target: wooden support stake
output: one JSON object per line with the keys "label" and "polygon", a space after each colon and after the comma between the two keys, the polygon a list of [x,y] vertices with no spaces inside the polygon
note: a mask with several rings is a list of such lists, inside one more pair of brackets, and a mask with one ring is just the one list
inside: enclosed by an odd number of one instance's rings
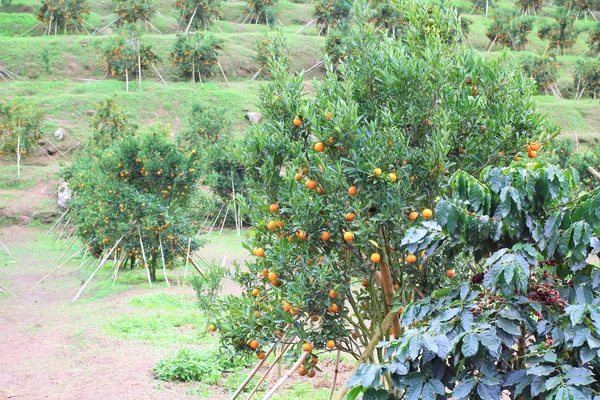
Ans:
{"label": "wooden support stake", "polygon": [[227,218],[230,207],[228,206],[226,210],[226,213],[224,217],[223,222],[221,226],[219,235],[221,235],[226,221],[226,217]]}
{"label": "wooden support stake", "polygon": [[316,22],[318,18],[315,18],[296,32],[295,33],[294,35],[297,35],[303,31],[315,22]]}
{"label": "wooden support stake", "polygon": [[197,5],[191,18],[188,25],[186,30],[184,34],[184,35],[188,35],[187,34],[191,26],[192,22],[194,19],[197,11],[198,5]]}
{"label": "wooden support stake", "polygon": [[230,400],[235,400],[241,393],[262,366],[266,361],[268,357],[276,347],[279,341],[276,342],[272,344],[265,354],[265,358],[259,361],[248,376],[242,383],[234,393]]}
{"label": "wooden support stake", "polygon": [[598,173],[595,169],[590,166],[587,169],[590,174],[599,181],[600,181],[600,173]]}
{"label": "wooden support stake", "polygon": [[151,65],[156,73],[164,84],[166,85],[164,86],[168,86],[167,84],[161,75],[158,71],[156,67],[155,67],[153,63],[151,63]]}
{"label": "wooden support stake", "polygon": [[20,36],[24,36],[35,29],[41,25],[41,23],[39,23],[33,27],[23,34]]}
{"label": "wooden support stake", "polygon": [[108,254],[104,256],[104,257],[96,269],[84,284],[72,301],[73,302],[75,302],[79,297],[85,288],[89,283],[98,271],[104,264],[110,255],[116,248],[117,246],[123,238],[125,236],[122,236],[115,244],[111,249]]}
{"label": "wooden support stake", "polygon": [[79,236],[75,235],[75,238],[63,253],[59,259],[58,262],[60,262],[66,254],[77,241],[78,237]]}
{"label": "wooden support stake", "polygon": [[304,352],[300,358],[297,361],[283,376],[274,386],[263,398],[263,400],[267,400],[271,398],[277,391],[285,382],[286,380],[290,378],[293,373],[295,372],[308,356],[311,352]]}
{"label": "wooden support stake", "polygon": [[261,67],[255,74],[251,79],[250,82],[253,82],[256,78],[257,80],[257,78],[261,72],[263,68]]}
{"label": "wooden support stake", "polygon": [[170,284],[167,275],[163,247],[160,232],[159,233],[159,245],[160,249],[164,275],[167,286],[168,287],[170,287]]}
{"label": "wooden support stake", "polygon": [[19,179],[21,175],[20,173],[21,155],[20,145],[21,141],[20,130],[20,122],[19,125],[19,129],[17,147],[17,165],[18,177]]}
{"label": "wooden support stake", "polygon": [[2,290],[10,295],[12,295],[12,294],[9,290],[4,287],[0,285],[0,289],[2,289]]}
{"label": "wooden support stake", "polygon": [[258,383],[249,395],[246,400],[251,400],[254,395],[260,387],[260,386],[267,378],[271,372],[274,367],[280,365],[280,361],[283,356],[287,351],[292,344],[292,341],[283,347],[279,353],[276,352],[276,356],[271,366],[267,370]]}
{"label": "wooden support stake", "polygon": [[139,239],[142,251],[143,258],[147,274],[149,285],[151,289],[152,287],[152,283],[149,269],[149,265],[147,261],[143,244],[142,239],[141,230],[139,226],[138,227]]}
{"label": "wooden support stake", "polygon": [[188,240],[188,244],[187,251],[185,269],[184,276],[183,281],[184,279],[184,284],[185,286],[185,281],[187,277],[188,267],[190,259],[190,254],[191,240],[191,236]]}
{"label": "wooden support stake", "polygon": [[215,57],[217,61],[219,67],[226,82],[229,88],[231,88],[231,87],[226,76],[224,71],[219,61],[216,57],[216,54]]}
{"label": "wooden support stake", "polygon": [[86,248],[97,239],[94,238],[91,242],[85,245],[77,251],[64,262],[47,275],[42,279],[37,283],[40,284],[57,271],[65,265],[85,248]]}

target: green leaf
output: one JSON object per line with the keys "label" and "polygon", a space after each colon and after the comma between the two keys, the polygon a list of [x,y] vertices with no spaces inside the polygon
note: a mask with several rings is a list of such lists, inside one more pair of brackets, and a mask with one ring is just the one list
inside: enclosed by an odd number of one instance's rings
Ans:
{"label": "green leaf", "polygon": [[492,168],[490,172],[488,182],[493,192],[498,193],[499,193],[502,188],[504,185],[504,178],[500,169],[496,168]]}
{"label": "green leaf", "polygon": [[462,343],[461,351],[465,357],[470,357],[474,356],[477,352],[479,347],[479,342],[477,338],[474,334],[468,333],[463,336]]}
{"label": "green leaf", "polygon": [[468,377],[460,382],[454,389],[452,395],[454,400],[467,399],[472,391],[476,383],[475,379],[472,377]]}
{"label": "green leaf", "polygon": [[527,374],[529,375],[542,376],[547,376],[554,372],[554,370],[555,370],[553,366],[543,365],[537,365],[527,369]]}

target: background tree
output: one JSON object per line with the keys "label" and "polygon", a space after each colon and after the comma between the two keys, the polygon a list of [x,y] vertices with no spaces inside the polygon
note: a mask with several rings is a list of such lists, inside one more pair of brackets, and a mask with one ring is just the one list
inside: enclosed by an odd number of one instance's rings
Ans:
{"label": "background tree", "polygon": [[429,286],[417,286],[424,298],[397,297],[396,308],[401,312],[403,337],[383,342],[391,368],[370,364],[363,365],[349,382],[355,396],[366,388],[384,398],[380,380],[372,379],[389,373],[393,387],[408,398],[435,398],[450,393],[453,399],[500,399],[503,390],[508,390],[511,398],[535,399],[548,398],[590,399],[600,394],[600,386],[595,378],[598,361],[600,310],[598,306],[599,270],[586,262],[588,256],[600,250],[600,191],[580,194],[576,191],[578,177],[575,171],[532,163],[501,169],[489,166],[475,177],[459,170],[450,180],[450,194],[435,205],[435,222],[423,222],[408,230],[402,242],[402,251],[412,253],[425,252],[419,273]]}
{"label": "background tree", "polygon": [[171,267],[186,254],[189,242],[192,250],[196,249],[200,244],[196,237],[198,229],[196,220],[189,218],[188,205],[193,196],[198,175],[198,155],[194,152],[179,150],[166,131],[160,128],[152,128],[133,136],[127,136],[102,149],[93,157],[78,157],[68,169],[65,175],[73,192],[73,198],[69,204],[69,214],[76,228],[76,234],[90,245],[90,253],[99,257],[119,242],[116,249],[117,259],[121,260],[121,266],[148,268],[149,280],[156,281],[157,269],[162,263],[163,257],[166,266]]}
{"label": "background tree", "polygon": [[218,19],[222,17],[221,10],[221,4],[220,0],[176,0],[176,7],[180,10],[181,16],[181,28],[186,32],[190,29],[194,31],[201,30],[205,30],[211,27],[215,19]]}
{"label": "background tree", "polygon": [[287,66],[290,66],[290,58],[289,47],[283,35],[280,32],[273,35],[264,35],[260,40],[256,42],[256,53],[254,60],[258,66],[259,70],[253,79],[255,79],[264,70],[265,75],[269,76],[268,67],[270,60],[275,60]]}
{"label": "background tree", "polygon": [[394,38],[403,36],[409,22],[404,20],[402,14],[395,5],[395,3],[385,2],[381,2],[372,10],[372,14],[368,20],[370,22],[376,27],[385,30],[390,37]]}
{"label": "background tree", "polygon": [[542,0],[517,0],[517,4],[520,9],[521,9],[521,13],[524,15],[526,14],[531,15],[531,13],[537,14],[537,12],[541,11],[542,7]]}
{"label": "background tree", "polygon": [[[246,292],[228,308],[226,319],[217,322],[224,344],[240,352],[259,351],[285,333],[287,341],[295,338],[313,353],[334,348],[358,357],[390,310],[388,306],[397,296],[404,300],[420,297],[412,277],[419,277],[419,263],[425,254],[404,252],[400,238],[416,219],[431,219],[436,198],[445,192],[448,177],[459,168],[476,174],[490,164],[506,165],[528,144],[555,134],[555,128],[534,110],[532,81],[521,74],[517,65],[503,56],[488,60],[459,44],[460,26],[455,11],[410,0],[397,2],[412,27],[403,41],[383,37],[361,22],[349,38],[350,57],[339,67],[339,75],[328,74],[307,97],[302,74],[294,75],[278,62],[271,63],[273,79],[261,92],[261,110],[266,120],[248,133],[242,156],[249,181],[249,210],[253,221],[252,234],[248,246],[256,257],[236,277]],[[316,370],[310,357],[300,371]],[[402,330],[397,320],[393,322],[393,334],[399,336]],[[383,349],[377,349],[377,359],[384,361]],[[437,287],[437,282],[423,283]]]}
{"label": "background tree", "polygon": [[196,75],[201,82],[214,75],[218,64],[217,54],[223,49],[221,40],[210,34],[206,35],[197,32],[195,35],[185,35],[178,38],[170,55],[173,65],[179,68],[186,76],[190,76],[195,83]]}
{"label": "background tree", "polygon": [[593,11],[597,9],[598,5],[598,0],[571,0],[567,2],[567,6],[569,10],[576,13],[575,19],[579,20],[579,17],[583,15],[587,19],[587,15],[589,14],[593,16]]}
{"label": "background tree", "polygon": [[113,0],[113,2],[115,13],[124,23],[135,23],[139,20],[147,22],[152,18],[157,11],[154,2],[151,0]]}
{"label": "background tree", "polygon": [[557,57],[560,51],[564,55],[566,50],[568,50],[574,46],[580,31],[574,26],[575,17],[573,13],[570,13],[568,9],[564,8],[560,8],[555,15],[555,21],[547,22],[539,29],[538,36],[543,40],[549,40],[548,47],[550,49],[556,49]]}
{"label": "background tree", "polygon": [[248,15],[244,21],[255,21],[259,23],[265,23],[270,26],[274,27],[277,23],[278,15],[279,0],[247,0],[248,6],[245,11]]}
{"label": "background tree", "polygon": [[0,105],[0,156],[14,154],[17,156],[17,173],[20,178],[20,171],[21,157],[30,154],[37,147],[37,143],[41,136],[39,128],[43,118],[42,114],[37,108],[32,105],[26,105],[20,104],[14,101],[3,101]]}
{"label": "background tree", "polygon": [[130,122],[130,118],[127,113],[120,108],[117,103],[117,96],[116,95],[106,99],[98,104],[91,123],[92,133],[90,143],[93,148],[98,148],[103,149],[109,146],[115,141],[119,141],[126,137],[133,135],[138,128],[136,124]]}
{"label": "background tree", "polygon": [[41,5],[36,14],[36,19],[45,26],[45,34],[72,31],[80,32],[85,30],[84,23],[84,19],[89,14],[88,3],[84,0],[43,0]]}
{"label": "background tree", "polygon": [[340,24],[346,22],[352,9],[352,4],[347,0],[319,0],[315,7],[314,17],[317,19],[316,23],[320,30],[319,33],[320,35],[323,31],[327,34],[331,28],[333,28]]}
{"label": "background tree", "polygon": [[556,79],[558,74],[558,64],[552,57],[536,56],[524,58],[521,63],[523,69],[526,75],[534,79],[540,89],[544,89],[547,93],[548,89],[553,90],[556,83]]}
{"label": "background tree", "polygon": [[589,34],[589,41],[591,50],[596,54],[600,54],[600,23],[597,23],[590,29]]}
{"label": "background tree", "polygon": [[528,43],[528,36],[532,29],[534,20],[530,17],[522,17],[518,11],[514,10],[504,10],[499,12],[492,17],[493,23],[488,29],[486,36],[494,43],[497,43],[507,47],[512,50],[522,50]]}

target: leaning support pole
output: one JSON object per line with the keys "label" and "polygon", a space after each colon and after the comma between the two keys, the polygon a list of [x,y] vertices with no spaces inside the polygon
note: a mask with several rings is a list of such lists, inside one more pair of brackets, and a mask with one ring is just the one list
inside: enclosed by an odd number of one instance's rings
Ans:
{"label": "leaning support pole", "polygon": [[587,169],[587,171],[599,181],[600,181],[600,173],[595,170],[595,169],[590,166]]}
{"label": "leaning support pole", "polygon": [[159,233],[159,243],[160,249],[164,275],[167,286],[168,287],[170,287],[170,284],[167,275],[166,267],[165,263],[164,252],[161,238],[160,231]]}
{"label": "leaning support pole", "polygon": [[218,59],[215,54],[215,58],[217,61],[217,63],[226,82],[228,87],[231,88],[231,87],[228,81],[227,76],[226,76],[224,71]]}
{"label": "leaning support pole", "polygon": [[297,361],[283,376],[263,398],[263,400],[267,400],[271,398],[277,391],[292,375],[300,366],[308,356],[311,352],[304,352],[300,358]]}
{"label": "leaning support pole", "polygon": [[188,267],[190,259],[190,254],[191,240],[191,236],[188,241],[187,251],[186,258],[186,262],[183,280],[185,286],[185,281],[187,277]]}
{"label": "leaning support pole", "polygon": [[258,371],[266,361],[268,357],[275,349],[279,341],[275,341],[270,347],[265,354],[265,358],[259,361],[256,365],[251,372],[234,393],[230,400],[234,400],[238,397]]}
{"label": "leaning support pole", "polygon": [[292,342],[286,344],[276,356],[273,362],[259,381],[255,387],[249,395],[246,400],[251,400],[255,393],[259,390],[260,386],[266,379],[269,375],[275,366],[280,366],[279,362],[283,356],[287,351],[292,344]]}
{"label": "leaning support pole", "polygon": [[[361,364],[368,362],[376,346],[380,340],[382,336],[382,332],[388,329],[393,320],[397,315],[397,313],[393,311],[390,311],[382,322],[381,326],[376,329],[374,334],[370,341],[365,350],[359,359],[356,365],[353,369],[348,379],[350,379],[358,369]],[[336,400],[343,400],[348,392],[347,381],[342,387],[342,389],[336,398]]]}
{"label": "leaning support pole", "polygon": [[0,289],[2,289],[2,290],[10,295],[12,295],[12,293],[4,287],[0,285]]}
{"label": "leaning support pole", "polygon": [[87,249],[89,245],[95,241],[95,237],[94,239],[87,244],[86,244],[72,255],[64,262],[47,275],[38,282],[38,284],[40,284],[57,271],[65,265],[72,259],[77,255],[84,249]]}
{"label": "leaning support pole", "polygon": [[311,25],[319,19],[317,18],[315,18],[300,29],[294,33],[294,35],[298,35],[299,34]]}
{"label": "leaning support pole", "polygon": [[189,23],[184,34],[185,35],[187,35],[188,32],[195,17],[198,7],[198,5],[197,5],[191,18],[190,19]]}
{"label": "leaning support pole", "polygon": [[150,275],[149,266],[149,265],[147,261],[144,248],[142,239],[141,230],[139,226],[138,227],[139,239],[140,243],[145,266],[147,274],[149,285],[151,289],[152,287],[152,283]]}
{"label": "leaning support pole", "polygon": [[89,283],[98,271],[104,264],[110,255],[117,247],[120,242],[123,238],[125,236],[122,236],[115,244],[111,249],[104,257],[96,269],[84,284],[72,301],[73,302],[75,302],[79,297],[85,288]]}
{"label": "leaning support pole", "polygon": [[159,77],[161,80],[165,85],[165,86],[169,86],[167,84],[161,75],[158,71],[156,67],[155,67],[153,63],[151,63],[151,65],[155,72]]}

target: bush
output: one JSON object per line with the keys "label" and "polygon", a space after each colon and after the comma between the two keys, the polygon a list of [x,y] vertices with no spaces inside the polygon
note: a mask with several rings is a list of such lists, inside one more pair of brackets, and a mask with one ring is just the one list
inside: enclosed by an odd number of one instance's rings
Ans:
{"label": "bush", "polygon": [[[187,30],[188,25],[192,31],[209,29],[212,25],[214,20],[222,17],[221,10],[220,12],[221,4],[220,0],[176,0],[176,7],[180,10],[181,16],[180,18],[183,30]],[[190,20],[192,20],[191,25]]]}
{"label": "bush", "polygon": [[146,70],[153,64],[160,62],[160,58],[152,49],[151,45],[144,43],[141,33],[134,25],[129,24],[118,35],[112,36],[107,40],[103,50],[104,56],[99,66],[104,67],[107,74],[111,76],[117,76],[123,79],[132,79],[138,76],[140,68]]}
{"label": "bush", "polygon": [[594,190],[600,187],[600,182],[596,179],[588,172],[587,168],[590,167],[600,171],[600,149],[595,143],[588,148],[584,148],[579,151],[575,151],[572,139],[564,139],[562,140],[557,140],[552,144],[553,152],[544,157],[543,162],[552,163],[559,166],[564,169],[575,169],[580,179],[579,184],[579,190]]}
{"label": "bush", "polygon": [[151,0],[113,0],[114,10],[115,14],[125,23],[134,23],[140,20],[145,21],[149,21],[157,11],[154,2]]}
{"label": "bush", "polygon": [[505,10],[498,13],[492,17],[493,23],[488,30],[486,35],[490,41],[500,44],[507,47],[512,50],[522,50],[528,43],[528,36],[532,29],[534,20],[530,17],[522,17],[518,11],[514,10]]}
{"label": "bush", "polygon": [[239,156],[239,142],[230,137],[217,142],[206,148],[202,156],[203,171],[202,176],[202,184],[207,185],[213,193],[220,197],[223,202],[230,201],[233,195],[232,188],[232,179],[235,186],[236,196],[240,195],[244,196],[247,192],[247,188],[245,178],[245,167],[240,163]]}
{"label": "bush", "polygon": [[69,217],[76,228],[76,233],[86,244],[90,244],[90,254],[99,257],[121,240],[117,249],[117,258],[123,258],[123,266],[147,268],[151,280],[155,281],[157,266],[163,262],[171,269],[179,259],[185,256],[190,238],[192,251],[202,244],[195,237],[198,223],[187,210],[199,177],[198,155],[178,148],[169,138],[169,132],[158,127],[117,141],[89,156],[78,157],[66,172],[66,176],[73,193],[73,198],[69,204]]}
{"label": "bush", "polygon": [[187,149],[197,148],[207,142],[217,142],[223,137],[229,135],[229,124],[225,117],[225,110],[201,105],[197,102],[192,104],[191,110],[186,119],[186,124],[177,138],[180,147],[184,147]]}
{"label": "bush", "polygon": [[566,50],[568,50],[575,45],[579,33],[578,29],[574,26],[575,16],[565,8],[561,8],[557,10],[555,17],[555,21],[545,23],[538,31],[538,36],[543,40],[549,40],[548,48],[551,50],[556,49],[557,56],[561,51],[564,56]]}
{"label": "bush", "polygon": [[586,60],[584,61],[578,61],[575,67],[574,82],[574,86],[576,90],[576,99],[580,98],[586,91],[595,99],[600,92],[600,62],[597,60]]}
{"label": "bush", "polygon": [[272,27],[276,26],[277,22],[278,14],[279,0],[247,0],[248,8],[244,11],[248,14],[248,18],[250,22],[255,21],[259,23],[265,23]]}
{"label": "bush", "polygon": [[213,263],[205,263],[203,270],[203,275],[195,275],[190,281],[198,299],[198,307],[203,311],[207,312],[209,321],[213,314],[221,311],[217,305],[217,303],[221,296],[222,286],[222,280],[228,269],[217,264]]}
{"label": "bush", "polygon": [[531,15],[531,12],[537,13],[537,12],[541,11],[542,7],[542,0],[517,0],[517,4],[520,8],[523,15],[527,14]]}
{"label": "bush", "polygon": [[72,31],[83,32],[85,29],[83,23],[85,16],[89,14],[88,3],[84,0],[43,0],[41,5],[36,14],[36,19],[41,23],[47,26],[48,32],[63,32]]}
{"label": "bush", "polygon": [[98,104],[91,124],[92,131],[90,143],[93,149],[104,149],[113,143],[113,141],[119,141],[134,134],[137,129],[137,125],[129,121],[129,116],[117,106],[117,96],[115,95]]}
{"label": "bush", "polygon": [[600,23],[596,23],[593,28],[590,29],[589,36],[589,41],[592,52],[598,54],[600,53]]}
{"label": "bush", "polygon": [[404,20],[402,15],[394,4],[389,2],[382,2],[373,10],[368,22],[372,23],[375,27],[379,27],[387,32],[387,35],[392,38],[403,37],[409,22]]}
{"label": "bush", "polygon": [[350,56],[348,47],[349,43],[349,33],[351,28],[349,24],[344,24],[332,30],[327,36],[324,51],[334,70],[336,70],[341,62],[343,62],[346,57]]}
{"label": "bush", "polygon": [[256,42],[256,47],[257,53],[254,59],[260,69],[264,71],[265,75],[268,75],[268,64],[274,61],[283,63],[286,65],[290,65],[289,54],[289,50],[286,41],[280,31],[276,35],[265,35],[260,41]]}
{"label": "bush", "polygon": [[315,7],[314,17],[317,19],[317,27],[320,27],[320,33],[324,31],[326,34],[331,29],[342,23],[346,22],[352,9],[352,4],[347,0],[319,0]]}
{"label": "bush", "polygon": [[173,65],[177,67],[187,76],[191,76],[194,81],[197,73],[200,82],[204,81],[213,76],[217,70],[217,66],[218,62],[217,57],[219,52],[223,49],[221,40],[212,35],[206,35],[198,33],[194,35],[185,35],[178,38],[170,55]]}
{"label": "bush", "polygon": [[523,69],[526,75],[534,79],[539,87],[545,89],[546,93],[549,88],[556,83],[556,79],[558,72],[558,64],[552,57],[541,57],[535,56],[533,57],[528,57],[523,59],[521,63]]}
{"label": "bush", "polygon": [[0,155],[4,155],[15,154],[19,151],[21,155],[27,155],[33,152],[37,147],[37,142],[41,137],[39,128],[43,118],[42,113],[38,111],[38,108],[31,105],[26,105],[20,104],[14,101],[3,101],[0,105]]}
{"label": "bush", "polygon": [[583,14],[587,17],[587,13],[592,14],[593,10],[597,9],[598,5],[598,0],[568,0],[567,3],[568,8],[574,12],[576,11],[576,20]]}
{"label": "bush", "polygon": [[[389,311],[392,300],[407,302],[438,287],[438,280],[428,281],[418,267],[426,254],[406,252],[401,243],[403,233],[413,224],[412,219],[430,218],[437,198],[449,190],[447,178],[460,168],[477,175],[487,164],[507,165],[526,144],[554,136],[558,131],[533,108],[533,82],[521,74],[519,67],[505,56],[486,58],[460,44],[460,23],[454,11],[414,0],[404,0],[396,3],[412,25],[403,41],[382,36],[360,21],[348,39],[350,54],[336,74],[327,74],[309,95],[305,95],[303,74],[295,75],[279,63],[272,63],[273,81],[263,86],[260,97],[264,123],[254,126],[245,138],[242,155],[249,187],[248,201],[253,227],[247,246],[255,255],[235,276],[245,292],[238,298],[230,299],[223,321],[218,324],[223,344],[242,353],[266,347],[286,332],[285,341],[297,341],[296,352],[304,341],[313,345],[315,355],[329,348],[326,344],[358,358]],[[394,336],[403,333],[398,321],[392,323]],[[373,356],[385,363],[384,350]],[[310,360],[305,365],[306,371],[315,370]]]}
{"label": "bush", "polygon": [[[402,338],[385,341],[386,354],[394,368],[390,369],[382,365],[364,364],[348,383],[356,394],[368,387],[373,391],[381,386],[380,375],[389,373],[395,389],[405,394],[420,393],[423,398],[433,398],[450,392],[453,399],[500,399],[505,389],[513,399],[592,399],[600,390],[595,374],[599,360],[597,350],[600,346],[600,310],[598,306],[599,270],[585,261],[599,250],[600,191],[577,193],[577,174],[573,171],[532,163],[505,168],[488,167],[475,177],[460,171],[450,179],[450,192],[435,207],[435,222],[418,223],[407,231],[402,241],[402,252],[426,252],[422,265],[423,281],[438,283],[418,288],[425,298],[405,301],[398,297],[393,310],[400,310],[403,329]],[[379,390],[379,398],[384,398],[385,390]]]}
{"label": "bush", "polygon": [[200,381],[212,384],[216,384],[220,383],[221,377],[221,373],[218,368],[219,362],[217,354],[213,352],[202,351],[202,352],[184,348],[179,351],[174,357],[161,359],[153,369],[153,370],[159,380],[177,380],[186,382],[191,381]]}

